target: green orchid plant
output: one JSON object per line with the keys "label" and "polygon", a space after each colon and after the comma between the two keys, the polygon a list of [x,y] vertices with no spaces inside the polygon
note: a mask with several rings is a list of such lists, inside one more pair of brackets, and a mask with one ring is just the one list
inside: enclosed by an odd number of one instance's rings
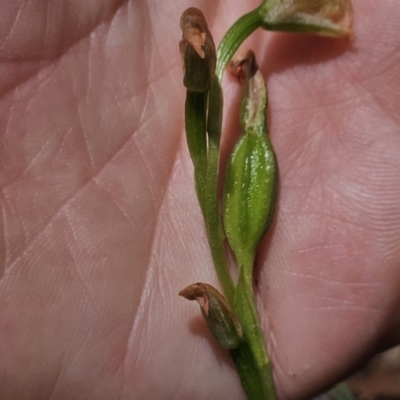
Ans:
{"label": "green orchid plant", "polygon": [[[274,400],[275,396],[272,370],[258,316],[253,286],[253,268],[258,246],[271,224],[274,214],[278,188],[278,164],[268,133],[266,114],[268,103],[267,88],[252,51],[230,63],[230,71],[244,86],[240,117],[243,134],[230,156],[226,169],[222,200],[217,195],[219,168],[223,101],[221,83],[223,72],[244,40],[258,28],[276,31],[298,32],[337,37],[351,36],[352,8],[349,0],[264,0],[256,9],[241,17],[226,33],[217,50],[203,14],[197,8],[189,8],[182,14],[180,25],[183,33],[180,45],[184,74],[184,85],[187,90],[185,109],[185,126],[189,151],[194,165],[195,188],[204,219],[212,256],[223,294],[209,284],[195,283],[182,290],[180,295],[190,300],[197,300],[208,327],[220,345],[229,351],[238,371],[244,390],[250,400]],[[234,254],[238,270],[238,278],[235,284],[230,274],[225,246],[226,240]]]}

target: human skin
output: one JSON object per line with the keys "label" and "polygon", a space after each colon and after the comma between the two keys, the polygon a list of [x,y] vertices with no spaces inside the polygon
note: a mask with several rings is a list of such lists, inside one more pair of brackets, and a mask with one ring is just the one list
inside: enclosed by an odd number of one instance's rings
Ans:
{"label": "human skin", "polygon": [[[185,2],[88,0],[82,1],[4,0],[0,1],[0,183],[1,187],[0,296],[0,391],[2,400],[64,399],[123,400],[246,399],[227,351],[219,348],[206,329],[196,306],[177,296],[180,289],[199,281],[218,286],[193,185],[193,170],[185,142],[183,113],[185,93],[178,47],[180,14],[191,5],[203,10],[217,44],[236,18],[258,5],[256,1]],[[400,37],[398,33],[400,3],[388,1],[354,0],[354,38],[349,41],[265,32],[256,32],[251,43],[268,83],[270,100],[270,133],[280,165],[279,205],[272,230],[261,246],[256,268],[258,305],[271,358],[279,398],[294,400],[308,397],[334,384],[379,350],[399,342],[400,278],[400,112]],[[227,78],[225,82],[225,136],[238,136],[239,85]]]}

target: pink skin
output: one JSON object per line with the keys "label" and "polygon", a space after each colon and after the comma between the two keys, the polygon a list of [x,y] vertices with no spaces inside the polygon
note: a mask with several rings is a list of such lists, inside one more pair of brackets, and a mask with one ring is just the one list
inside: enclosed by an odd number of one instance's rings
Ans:
{"label": "pink skin", "polygon": [[[193,186],[193,170],[184,139],[183,124],[184,91],[178,46],[180,13],[190,5],[203,9],[217,44],[234,19],[256,6],[257,2],[207,1],[83,1],[3,0],[0,4],[0,94],[0,177],[1,193],[0,290],[0,389],[2,400],[49,399],[121,399],[128,400],[246,399],[227,352],[218,348],[200,319],[198,307],[177,296],[179,290],[200,280],[218,287]],[[400,38],[398,31],[400,3],[387,1],[354,0],[355,16],[353,42],[264,32],[255,33],[251,43],[269,85],[271,135],[280,163],[280,197],[276,220],[270,237],[263,242],[257,266],[258,298],[265,334],[274,364],[278,397],[294,400],[310,396],[339,380],[382,347],[399,342],[400,278],[400,112]],[[226,131],[238,135],[237,109],[239,89],[237,83],[225,78]]]}

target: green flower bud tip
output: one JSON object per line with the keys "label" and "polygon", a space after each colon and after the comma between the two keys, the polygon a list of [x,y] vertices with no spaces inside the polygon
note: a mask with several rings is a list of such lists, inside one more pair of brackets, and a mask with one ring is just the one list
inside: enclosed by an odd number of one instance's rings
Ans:
{"label": "green flower bud tip", "polygon": [[182,39],[179,44],[183,67],[184,75],[184,85],[188,90],[196,92],[203,92],[207,91],[210,85],[211,77],[215,74],[216,60],[216,51],[214,42],[203,13],[198,8],[190,7],[182,15],[180,21],[180,26],[182,30]]}
{"label": "green flower bud tip", "polygon": [[227,301],[221,293],[211,285],[203,283],[195,283],[180,291],[179,295],[189,300],[196,300],[200,306],[202,314],[210,331],[221,346],[227,349],[233,349],[238,347],[243,337],[242,328],[236,316],[233,312]]}

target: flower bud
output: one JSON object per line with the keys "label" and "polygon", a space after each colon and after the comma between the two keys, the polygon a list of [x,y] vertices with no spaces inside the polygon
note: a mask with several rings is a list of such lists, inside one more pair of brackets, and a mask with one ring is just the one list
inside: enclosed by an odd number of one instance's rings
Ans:
{"label": "flower bud", "polygon": [[179,44],[183,67],[184,75],[184,85],[188,90],[196,92],[204,92],[208,90],[212,76],[215,74],[216,58],[216,51],[213,39],[208,29],[207,23],[202,12],[196,8],[192,7],[186,10],[181,16],[180,25],[182,32],[182,39]]}
{"label": "flower bud", "polygon": [[231,309],[228,303],[222,294],[211,285],[203,283],[195,283],[180,291],[179,295],[189,300],[196,300],[200,305],[202,314],[210,331],[221,346],[227,349],[233,349],[238,347],[242,339],[242,328],[236,316]]}
{"label": "flower bud", "polygon": [[323,35],[328,36],[349,36],[353,33],[351,28],[353,13],[352,6],[350,0],[275,0],[268,2],[268,7],[264,8],[262,12],[263,16],[263,27],[270,30],[293,31]]}
{"label": "flower bud", "polygon": [[[265,234],[271,223],[275,208],[278,182],[278,167],[274,151],[267,135],[266,109],[267,105],[267,91],[264,79],[257,66],[253,52],[248,52],[245,58],[231,65],[231,73],[235,74],[239,80],[245,80],[245,87],[241,110],[241,123],[244,133],[236,145],[228,161],[225,176],[223,210],[223,221],[226,235],[230,246],[240,267],[252,268],[255,254],[259,243]],[[247,270],[246,275],[251,276],[252,270]]]}

